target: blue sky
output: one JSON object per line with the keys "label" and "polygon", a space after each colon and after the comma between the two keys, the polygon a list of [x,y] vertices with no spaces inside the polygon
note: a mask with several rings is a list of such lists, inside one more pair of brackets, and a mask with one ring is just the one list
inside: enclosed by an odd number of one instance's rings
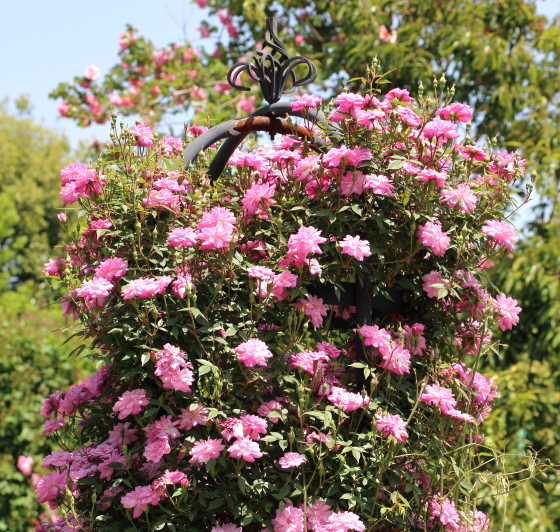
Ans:
{"label": "blue sky", "polygon": [[29,0],[11,1],[5,0],[1,3],[3,13],[0,19],[0,73],[0,100],[8,96],[12,102],[21,93],[29,93],[34,109],[33,116],[48,126],[65,132],[75,146],[79,140],[88,140],[93,136],[103,139],[108,138],[108,125],[99,125],[84,129],[76,127],[71,120],[58,118],[57,102],[48,98],[48,94],[61,82],[72,80],[74,76],[83,74],[85,68],[91,64],[98,66],[103,73],[117,62],[118,36],[129,22],[161,47],[171,42],[182,41],[185,36],[196,45],[203,44],[196,29],[200,25],[201,11],[197,5],[185,0],[97,0],[93,1],[75,0]]}
{"label": "blue sky", "polygon": [[[196,29],[200,23],[202,12],[196,5],[186,0],[97,0],[93,1],[75,0],[25,0],[13,1],[3,0],[0,22],[0,98],[9,97],[12,101],[23,93],[29,94],[34,108],[33,117],[50,127],[64,131],[74,146],[81,140],[89,140],[94,136],[101,139],[107,138],[107,125],[95,126],[84,129],[78,128],[71,120],[58,118],[57,102],[48,98],[48,94],[59,82],[72,80],[75,75],[81,75],[86,67],[91,64],[97,65],[103,73],[116,62],[118,47],[117,40],[118,36],[128,22],[160,46],[187,38],[196,45],[208,44],[209,39],[201,40]],[[537,0],[538,11],[551,17],[560,11],[560,0]]]}

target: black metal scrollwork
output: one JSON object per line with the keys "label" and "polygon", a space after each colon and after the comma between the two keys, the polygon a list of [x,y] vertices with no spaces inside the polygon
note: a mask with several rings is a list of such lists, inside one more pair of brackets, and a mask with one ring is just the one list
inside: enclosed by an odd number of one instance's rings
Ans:
{"label": "black metal scrollwork", "polygon": [[[290,57],[286,49],[277,34],[277,18],[267,18],[265,38],[261,51],[257,50],[257,55],[249,53],[245,61],[236,63],[228,72],[228,81],[231,87],[249,92],[250,88],[238,84],[241,74],[246,71],[250,78],[259,83],[265,99],[270,105],[278,102],[283,94],[292,94],[295,88],[312,82],[316,79],[317,69],[309,60],[301,56]],[[294,68],[300,65],[307,65],[307,74],[301,78],[296,78]],[[292,88],[288,90],[283,89],[290,78],[292,82]]]}

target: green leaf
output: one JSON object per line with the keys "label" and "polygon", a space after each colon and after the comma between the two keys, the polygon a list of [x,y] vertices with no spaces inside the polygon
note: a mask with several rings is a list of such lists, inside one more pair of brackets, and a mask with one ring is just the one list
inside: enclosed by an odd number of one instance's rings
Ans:
{"label": "green leaf", "polygon": [[218,498],[211,501],[208,507],[208,510],[212,510],[218,508],[223,505],[223,500],[222,498]]}

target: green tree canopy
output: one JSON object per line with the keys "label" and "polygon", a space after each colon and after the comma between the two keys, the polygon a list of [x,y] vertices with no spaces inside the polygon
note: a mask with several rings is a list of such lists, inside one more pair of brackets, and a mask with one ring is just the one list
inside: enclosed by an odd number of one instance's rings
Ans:
{"label": "green tree canopy", "polygon": [[[56,216],[61,207],[58,197],[59,191],[59,171],[67,162],[69,147],[67,139],[61,134],[37,124],[30,116],[25,116],[27,109],[22,99],[19,99],[20,116],[12,114],[8,111],[7,101],[0,103],[0,262],[3,266],[0,276],[0,294],[10,288],[21,287],[29,283],[35,287],[44,280],[40,273],[54,248],[61,240],[60,223]],[[13,309],[14,301],[10,295],[5,302],[0,295],[0,306]]]}

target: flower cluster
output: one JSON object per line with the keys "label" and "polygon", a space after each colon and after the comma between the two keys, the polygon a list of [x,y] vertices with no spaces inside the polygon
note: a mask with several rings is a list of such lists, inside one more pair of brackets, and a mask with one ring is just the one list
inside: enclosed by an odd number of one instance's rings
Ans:
{"label": "flower cluster", "polygon": [[[235,152],[223,176],[212,185],[207,178],[207,158],[185,170],[177,158],[180,141],[159,138],[145,123],[118,132],[113,119],[113,145],[95,170],[74,164],[62,171],[63,202],[79,204],[85,231],[70,238],[65,257],[47,264],[44,272],[67,289],[62,302],[66,314],[78,318],[83,336],[90,339],[101,370],[86,382],[48,397],[41,411],[47,419],[44,433],[56,435],[62,447],[44,460],[51,472],[36,485],[39,501],[73,510],[56,525],[41,525],[43,531],[79,524],[84,530],[122,530],[133,520],[136,529],[296,532],[363,532],[384,523],[398,529],[485,530],[487,519],[475,506],[471,492],[485,443],[478,431],[499,392],[493,382],[470,366],[497,345],[492,333],[515,326],[520,310],[516,301],[485,286],[480,271],[484,263],[511,249],[517,235],[505,217],[510,200],[510,183],[523,176],[524,161],[515,154],[496,152],[461,142],[458,125],[471,119],[470,107],[449,100],[422,99],[415,103],[406,90],[394,89],[383,96],[374,83],[366,95],[342,93],[324,123],[304,125],[323,140],[323,147],[289,136],[271,145]],[[292,104],[303,113],[320,105],[319,98],[305,95]],[[162,53],[153,59],[163,71],[172,57]]]}

